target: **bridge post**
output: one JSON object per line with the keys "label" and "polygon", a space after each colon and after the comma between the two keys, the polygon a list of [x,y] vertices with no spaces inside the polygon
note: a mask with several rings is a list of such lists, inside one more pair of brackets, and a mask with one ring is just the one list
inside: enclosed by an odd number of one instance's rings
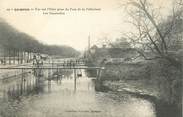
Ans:
{"label": "bridge post", "polygon": [[57,70],[56,68],[57,72],[56,70],[57,76],[57,81],[58,83],[59,75],[58,64],[57,65]]}
{"label": "bridge post", "polygon": [[50,74],[51,71],[49,69],[48,74],[48,91],[50,91],[51,87],[51,72]]}
{"label": "bridge post", "polygon": [[97,69],[97,80],[100,80],[100,69]]}
{"label": "bridge post", "polygon": [[20,91],[20,95],[24,94],[23,93],[23,81],[24,75],[23,74],[24,70],[22,68],[21,79],[21,84]]}
{"label": "bridge post", "polygon": [[99,80],[100,82],[101,78],[101,70],[104,70],[101,68],[97,70],[97,80]]}
{"label": "bridge post", "polygon": [[76,69],[74,69],[74,91],[76,91],[76,76],[77,78],[76,73]]}

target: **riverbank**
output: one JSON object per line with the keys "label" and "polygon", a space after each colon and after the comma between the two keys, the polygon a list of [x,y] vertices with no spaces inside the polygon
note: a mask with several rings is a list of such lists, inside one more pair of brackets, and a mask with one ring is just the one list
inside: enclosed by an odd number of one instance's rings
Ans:
{"label": "riverbank", "polygon": [[105,69],[102,73],[100,85],[102,85],[103,89],[111,90],[117,92],[127,92],[134,95],[142,98],[143,97],[150,97],[150,101],[151,99],[155,104],[157,108],[157,113],[161,114],[157,117],[166,117],[168,116],[181,117],[182,103],[182,86],[181,71],[179,71],[169,65],[164,61],[146,61],[135,63],[123,63],[115,65],[113,64],[109,64],[105,65]]}
{"label": "riverbank", "polygon": [[[92,81],[95,79],[87,77],[83,70],[83,76],[77,79],[74,85],[74,77],[70,78],[64,77],[61,82],[53,81],[51,82],[51,86],[48,91],[48,85],[46,81],[45,82],[44,92],[34,95],[24,96],[19,100],[15,100],[11,102],[4,103],[8,105],[2,110],[0,109],[0,116],[5,117],[15,117],[13,116],[22,117],[74,117],[130,117],[155,117],[154,108],[153,104],[149,101],[131,96],[127,94],[118,95],[117,93],[113,92],[101,92],[95,91],[95,83]],[[76,89],[74,88],[76,84]]]}

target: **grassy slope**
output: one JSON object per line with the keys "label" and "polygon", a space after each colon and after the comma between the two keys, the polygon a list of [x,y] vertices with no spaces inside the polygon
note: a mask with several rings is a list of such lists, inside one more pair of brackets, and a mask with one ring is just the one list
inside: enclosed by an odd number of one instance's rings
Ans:
{"label": "grassy slope", "polygon": [[102,74],[103,85],[104,85],[112,89],[117,91],[124,90],[132,92],[151,95],[156,97],[159,99],[171,104],[175,104],[181,107],[181,102],[182,94],[181,96],[182,90],[181,92],[182,86],[181,88],[182,83],[181,76],[181,71],[178,70],[174,68],[169,65],[165,61],[161,61],[157,60],[159,61],[146,61],[139,63],[133,63],[116,65],[110,64],[112,65],[106,65],[106,69]]}

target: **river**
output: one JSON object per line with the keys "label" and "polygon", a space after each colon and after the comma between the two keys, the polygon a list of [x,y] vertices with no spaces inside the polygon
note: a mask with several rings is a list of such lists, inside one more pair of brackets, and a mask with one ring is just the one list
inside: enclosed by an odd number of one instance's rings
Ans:
{"label": "river", "polygon": [[[44,81],[44,86],[42,91],[36,94],[26,96],[22,96],[20,100],[12,100],[8,102],[7,113],[0,116],[4,117],[5,115],[11,117],[68,117],[156,117],[155,109],[153,104],[146,100],[134,97],[128,94],[120,94],[112,92],[101,92],[95,91],[95,83],[93,78],[90,78],[85,75],[84,71],[82,71],[82,77],[77,78],[76,83],[74,83],[74,79],[72,75],[68,77],[64,77],[63,79],[58,81],[56,80],[51,81],[51,85],[48,87],[48,81]],[[12,114],[8,114],[9,111]]]}

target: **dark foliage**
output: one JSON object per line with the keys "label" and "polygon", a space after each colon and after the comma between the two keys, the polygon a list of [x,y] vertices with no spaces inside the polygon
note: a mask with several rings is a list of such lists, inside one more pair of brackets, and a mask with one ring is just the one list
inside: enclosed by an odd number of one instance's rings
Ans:
{"label": "dark foliage", "polygon": [[0,19],[0,44],[4,49],[9,50],[13,50],[29,52],[40,53],[51,55],[56,55],[66,57],[73,57],[79,55],[79,52],[72,48],[73,47],[65,46],[49,45],[43,44],[35,39],[34,37],[30,36],[27,34],[19,31],[14,28],[7,23],[2,19]]}

